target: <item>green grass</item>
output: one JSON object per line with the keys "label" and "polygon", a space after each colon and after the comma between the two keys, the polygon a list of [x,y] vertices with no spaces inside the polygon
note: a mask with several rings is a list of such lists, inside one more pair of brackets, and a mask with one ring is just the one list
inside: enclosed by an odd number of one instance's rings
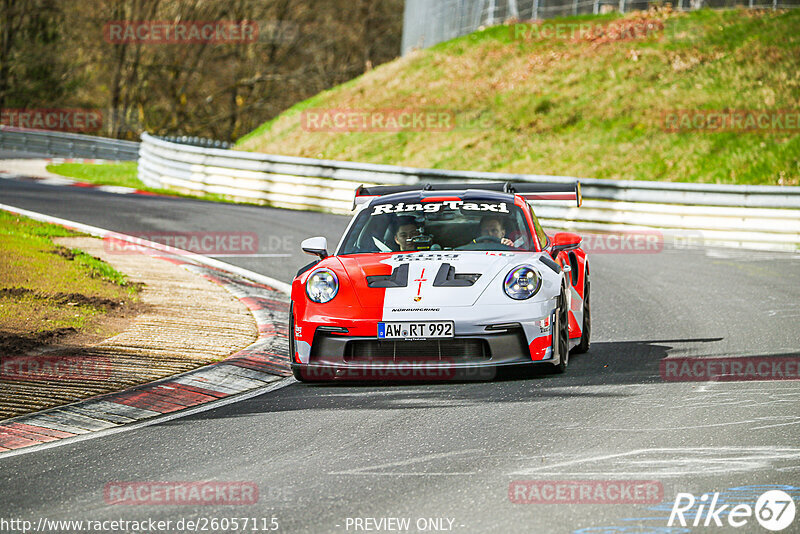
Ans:
{"label": "green grass", "polygon": [[51,164],[46,167],[47,171],[90,183],[108,185],[121,186],[140,189],[144,186],[137,176],[137,162],[127,162],[100,164],[72,163]]}
{"label": "green grass", "polygon": [[54,237],[73,237],[81,234],[56,226],[0,211],[0,335],[25,336],[72,327],[79,331],[90,329],[101,316],[108,311],[110,304],[136,300],[139,287],[128,282],[127,278],[106,263],[77,249],[69,250],[52,243]]}
{"label": "green grass", "polygon": [[[295,156],[439,168],[560,175],[597,178],[722,183],[800,185],[800,134],[796,131],[770,132],[668,132],[663,126],[663,113],[676,110],[800,110],[800,11],[701,10],[683,14],[663,10],[646,14],[588,16],[549,20],[546,24],[629,24],[633,19],[663,23],[664,30],[636,40],[598,42],[576,39],[513,39],[513,26],[492,27],[398,59],[299,104],[239,140],[238,149]],[[455,114],[458,126],[448,131],[353,132],[339,133],[306,131],[301,124],[302,111],[310,109],[390,109],[447,110]]]}
{"label": "green grass", "polygon": [[122,162],[108,164],[76,163],[51,164],[46,167],[47,171],[66,177],[93,184],[123,186],[158,194],[218,202],[234,202],[229,198],[218,194],[206,193],[199,195],[165,189],[148,187],[138,179],[138,162]]}

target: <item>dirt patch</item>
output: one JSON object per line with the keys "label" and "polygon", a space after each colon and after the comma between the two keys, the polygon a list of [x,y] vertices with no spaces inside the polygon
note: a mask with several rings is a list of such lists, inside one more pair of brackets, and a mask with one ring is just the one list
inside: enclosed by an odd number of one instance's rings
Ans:
{"label": "dirt patch", "polygon": [[76,256],[75,252],[62,246],[58,246],[51,252],[68,260],[74,260]]}
{"label": "dirt patch", "polygon": [[57,303],[72,306],[90,306],[107,310],[112,310],[117,309],[125,305],[126,301],[119,301],[111,299],[93,296],[88,296],[78,293],[58,293],[49,298]]}
{"label": "dirt patch", "polygon": [[126,301],[94,296],[89,296],[78,293],[57,293],[53,295],[48,295],[37,292],[27,288],[13,287],[15,288],[0,288],[0,298],[5,297],[16,298],[24,296],[28,296],[42,300],[50,301],[56,304],[72,306],[89,306],[100,309],[107,310],[115,310],[127,305],[131,308],[135,308],[135,302]]}
{"label": "dirt patch", "polygon": [[[91,306],[104,311],[103,315],[97,318],[90,331],[80,331],[73,327],[57,328],[31,333],[0,330],[0,355],[23,355],[50,350],[57,346],[88,346],[99,342],[128,328],[139,314],[146,312],[149,307],[145,303],[133,301],[120,302],[77,294],[61,294],[51,297],[36,295],[37,298],[48,299],[59,304],[87,306]],[[17,297],[33,293],[25,288],[0,289],[0,296]]]}
{"label": "dirt patch", "polygon": [[21,335],[0,331],[0,352],[5,355],[12,355],[25,354],[41,347],[64,340],[78,333],[77,329],[71,327],[36,333]]}
{"label": "dirt patch", "polygon": [[18,297],[34,293],[31,289],[15,287],[13,288],[0,288],[0,297],[6,296],[11,297]]}

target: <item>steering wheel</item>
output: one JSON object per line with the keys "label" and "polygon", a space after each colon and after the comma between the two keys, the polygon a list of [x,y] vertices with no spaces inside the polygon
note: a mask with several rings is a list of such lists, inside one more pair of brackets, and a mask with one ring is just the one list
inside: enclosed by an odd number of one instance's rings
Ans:
{"label": "steering wheel", "polygon": [[482,236],[478,237],[474,240],[476,244],[477,243],[491,242],[496,243],[501,243],[501,239],[496,237],[487,235],[488,236]]}

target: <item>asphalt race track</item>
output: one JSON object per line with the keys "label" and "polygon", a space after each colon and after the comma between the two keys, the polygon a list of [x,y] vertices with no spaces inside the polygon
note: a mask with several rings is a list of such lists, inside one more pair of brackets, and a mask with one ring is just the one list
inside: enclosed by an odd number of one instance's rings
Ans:
{"label": "asphalt race track", "polygon": [[[658,361],[667,356],[797,356],[800,351],[800,262],[797,255],[718,249],[668,249],[656,254],[598,254],[591,256],[593,341],[590,353],[573,357],[566,375],[503,376],[491,382],[291,386],[251,399],[163,424],[0,459],[0,518],[67,520],[171,520],[175,532],[176,521],[201,518],[276,518],[281,532],[365,532],[368,518],[409,518],[412,532],[420,526],[463,532],[729,532],[732,527],[665,528],[677,493],[721,493],[728,503],[754,503],[766,485],[782,485],[797,500],[800,495],[800,390],[798,381],[672,382],[661,379]],[[302,238],[325,234],[332,249],[349,219],[345,217],[161,197],[110,194],[89,190],[0,179],[0,202],[126,233],[210,231],[256,232],[261,253],[282,256],[222,259],[287,282],[310,259],[298,250]],[[261,495],[256,505],[107,505],[103,497],[106,484],[123,481],[207,481],[254,481]],[[663,486],[663,504],[514,504],[509,499],[509,485],[516,480],[652,480]],[[767,532],[753,518],[735,532]],[[784,532],[800,532],[799,518]]]}

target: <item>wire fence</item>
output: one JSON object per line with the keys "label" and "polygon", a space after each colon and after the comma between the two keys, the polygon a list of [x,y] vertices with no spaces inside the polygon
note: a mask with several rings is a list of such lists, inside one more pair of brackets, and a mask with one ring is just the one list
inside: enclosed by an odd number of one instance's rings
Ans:
{"label": "wire fence", "polygon": [[[598,14],[614,11],[625,12],[647,9],[653,3],[649,0],[406,0],[405,4],[402,49],[403,55],[416,48],[425,48],[475,31],[482,27],[498,24],[510,19],[535,20],[575,15]],[[673,9],[685,11],[706,8],[715,9],[741,7],[756,9],[783,9],[800,7],[800,0],[673,0]]]}

